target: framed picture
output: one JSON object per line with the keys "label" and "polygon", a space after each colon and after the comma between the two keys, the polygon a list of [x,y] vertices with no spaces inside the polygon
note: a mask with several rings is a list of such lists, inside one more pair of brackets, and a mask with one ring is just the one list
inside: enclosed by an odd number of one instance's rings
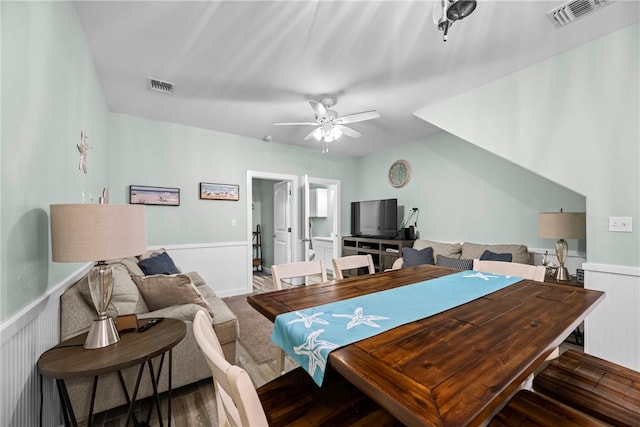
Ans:
{"label": "framed picture", "polygon": [[200,182],[200,199],[209,200],[218,200],[239,201],[239,185],[227,184],[208,183]]}
{"label": "framed picture", "polygon": [[160,205],[173,206],[180,206],[180,189],[178,188],[130,185],[130,204]]}

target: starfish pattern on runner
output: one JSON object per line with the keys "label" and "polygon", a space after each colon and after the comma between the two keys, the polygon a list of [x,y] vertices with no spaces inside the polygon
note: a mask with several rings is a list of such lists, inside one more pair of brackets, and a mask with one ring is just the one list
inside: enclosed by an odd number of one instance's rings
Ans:
{"label": "starfish pattern on runner", "polygon": [[321,355],[321,350],[333,350],[339,346],[326,340],[318,340],[317,337],[324,332],[324,329],[318,329],[317,331],[311,332],[304,343],[293,348],[295,353],[299,355],[306,355],[309,359],[308,371],[310,375],[314,375],[317,368],[324,372],[326,365],[326,358]]}
{"label": "starfish pattern on runner", "polygon": [[[487,274],[481,272],[477,272],[474,274],[466,274],[462,276],[466,278],[475,277],[488,281],[491,279],[489,278],[495,278],[500,277],[495,275]],[[505,276],[508,278],[511,276]]]}
{"label": "starfish pattern on runner", "polygon": [[355,309],[354,314],[333,314],[334,317],[339,317],[352,318],[349,322],[346,327],[347,330],[351,329],[356,326],[363,324],[372,327],[376,328],[380,328],[380,325],[374,322],[376,320],[385,320],[389,319],[388,317],[373,315],[363,315],[363,307],[359,307]]}
{"label": "starfish pattern on runner", "polygon": [[309,328],[315,323],[327,325],[330,323],[325,320],[317,317],[325,313],[321,312],[309,315],[296,311],[295,315],[299,316],[299,318],[290,321],[286,324],[291,324],[295,323],[304,322],[305,328]]}

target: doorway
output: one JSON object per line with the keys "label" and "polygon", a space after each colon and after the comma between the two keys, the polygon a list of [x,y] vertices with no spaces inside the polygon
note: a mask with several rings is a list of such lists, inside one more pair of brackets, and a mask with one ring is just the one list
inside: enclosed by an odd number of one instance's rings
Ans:
{"label": "doorway", "polygon": [[330,275],[334,274],[331,260],[340,256],[341,252],[340,244],[341,240],[341,211],[340,180],[311,177],[305,175],[303,188],[304,208],[303,226],[304,260],[310,260],[315,259],[324,261],[326,270]]}
{"label": "doorway", "polygon": [[282,250],[287,262],[299,260],[301,239],[299,231],[298,200],[298,177],[294,175],[254,171],[247,171],[247,241],[249,245],[247,253],[247,261],[248,275],[247,292],[253,292],[253,252],[252,248],[253,234],[258,224],[260,224],[262,235],[262,269],[269,271],[274,262],[275,238],[276,234],[275,223],[284,223],[283,219],[275,218],[274,205],[274,185],[281,182],[291,188],[290,201],[286,209],[290,221],[290,251]]}

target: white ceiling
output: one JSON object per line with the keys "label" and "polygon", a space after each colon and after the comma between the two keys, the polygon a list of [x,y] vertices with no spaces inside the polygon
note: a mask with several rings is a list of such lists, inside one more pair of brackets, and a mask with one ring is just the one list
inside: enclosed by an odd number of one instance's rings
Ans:
{"label": "white ceiling", "polygon": [[[499,1],[479,0],[475,13],[453,25],[445,44],[431,17],[434,1],[264,1],[81,1],[75,3],[111,111],[258,138],[271,135],[274,141],[321,148],[315,141],[302,141],[314,127],[296,126],[273,126],[274,122],[313,121],[315,116],[307,101],[329,95],[338,99],[334,109],[341,115],[376,109],[381,118],[351,125],[365,135],[357,139],[343,137],[330,145],[330,151],[360,156],[434,134],[438,129],[412,115],[423,107],[484,84],[640,20],[638,0],[617,0],[561,29],[556,29],[544,14],[564,1]],[[147,76],[175,83],[174,96],[168,96],[147,90]]]}

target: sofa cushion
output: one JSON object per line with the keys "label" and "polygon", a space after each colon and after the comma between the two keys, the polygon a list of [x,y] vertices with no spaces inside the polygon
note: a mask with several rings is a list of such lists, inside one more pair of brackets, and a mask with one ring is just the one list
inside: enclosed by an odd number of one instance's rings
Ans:
{"label": "sofa cushion", "polygon": [[462,259],[446,257],[442,255],[438,255],[436,259],[437,259],[437,265],[440,266],[454,269],[459,270],[473,270],[473,259]]}
{"label": "sofa cushion", "polygon": [[158,255],[163,253],[167,253],[165,248],[157,248],[159,249],[148,250],[144,253],[140,255],[137,257],[138,261],[141,261]]}
{"label": "sofa cushion", "polygon": [[462,246],[462,258],[473,259],[479,259],[482,254],[486,249],[496,253],[512,253],[512,262],[527,264],[530,264],[530,258],[527,246],[514,244],[493,244],[489,245],[485,244],[480,244],[465,242]]}
{"label": "sofa cushion", "polygon": [[157,255],[139,261],[138,265],[145,274],[146,275],[155,275],[162,274],[171,275],[180,273],[172,259],[166,252],[164,252]]}
{"label": "sofa cushion", "polygon": [[219,340],[222,344],[236,341],[239,336],[239,324],[236,316],[221,298],[213,296],[206,298],[215,314],[213,325],[214,329]]}
{"label": "sofa cushion", "polygon": [[145,274],[140,268],[138,264],[138,259],[135,257],[126,257],[128,258],[123,258],[107,261],[107,264],[122,264],[128,271],[130,275],[136,275],[141,276]]}
{"label": "sofa cushion", "polygon": [[[132,280],[127,269],[121,264],[111,264],[113,275],[114,284],[111,302],[106,314],[112,317],[116,317],[119,315],[148,312],[149,310],[136,285]],[[94,310],[94,305],[91,297],[88,280],[88,275],[85,275],[78,283],[78,289],[84,301]]]}
{"label": "sofa cushion", "polygon": [[497,253],[487,250],[485,250],[482,254],[479,259],[482,260],[498,261],[505,262],[512,262],[513,257],[511,253]]}
{"label": "sofa cushion", "polygon": [[210,292],[213,293],[213,290],[207,286],[205,281],[197,272],[193,271],[194,272],[190,272],[184,273],[184,274],[188,275],[192,282],[204,297],[206,298],[205,290]]}
{"label": "sofa cushion", "polygon": [[212,315],[201,305],[189,303],[191,304],[183,304],[170,306],[160,309],[139,315],[137,319],[150,319],[159,317],[168,318],[172,318],[180,320],[192,322],[197,312],[202,310],[206,311],[208,316]]}
{"label": "sofa cushion", "polygon": [[462,247],[460,243],[448,243],[438,242],[420,239],[416,239],[413,245],[413,249],[422,249],[428,247],[432,247],[433,251],[434,257],[441,255],[452,258],[460,258],[461,252]]}
{"label": "sofa cushion", "polygon": [[412,248],[402,248],[403,261],[403,268],[425,264],[429,264],[434,265],[433,248],[428,247],[419,250]]}
{"label": "sofa cushion", "polygon": [[203,297],[193,284],[188,276],[183,274],[171,275],[158,274],[149,276],[134,276],[132,277],[141,294],[150,310],[154,311],[164,308],[184,304],[196,304],[206,309],[213,318],[213,313],[209,304]]}

